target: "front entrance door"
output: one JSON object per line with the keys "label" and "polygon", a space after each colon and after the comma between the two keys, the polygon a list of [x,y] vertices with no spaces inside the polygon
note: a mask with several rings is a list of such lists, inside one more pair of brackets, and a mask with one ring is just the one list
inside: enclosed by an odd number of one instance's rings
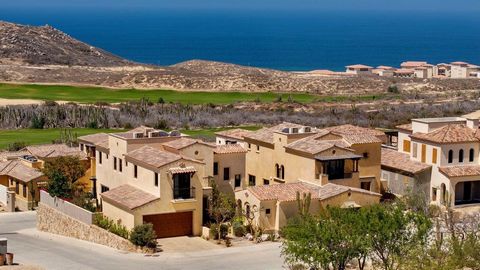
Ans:
{"label": "front entrance door", "polygon": [[466,201],[470,201],[472,198],[471,194],[472,192],[471,184],[473,184],[470,182],[464,182],[463,185],[464,185],[464,189],[463,200]]}

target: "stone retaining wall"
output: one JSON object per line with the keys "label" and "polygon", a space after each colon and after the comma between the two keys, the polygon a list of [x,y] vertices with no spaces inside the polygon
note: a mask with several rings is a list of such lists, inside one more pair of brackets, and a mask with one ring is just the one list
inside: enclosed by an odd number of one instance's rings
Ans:
{"label": "stone retaining wall", "polygon": [[107,231],[95,225],[88,225],[64,214],[40,202],[37,211],[37,229],[42,231],[92,242],[114,248],[120,250],[131,252],[145,252],[140,248],[138,248],[128,240]]}

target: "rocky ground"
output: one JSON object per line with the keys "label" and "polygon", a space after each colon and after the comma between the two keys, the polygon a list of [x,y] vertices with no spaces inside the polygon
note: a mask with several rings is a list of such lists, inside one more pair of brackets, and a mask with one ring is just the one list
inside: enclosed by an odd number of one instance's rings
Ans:
{"label": "rocky ground", "polygon": [[480,89],[480,80],[443,80],[435,79],[427,80],[382,78],[377,76],[365,77],[332,75],[324,76],[313,73],[297,73],[242,66],[217,62],[194,60],[164,67],[134,63],[79,41],[50,26],[36,27],[0,22],[0,81],[7,82],[41,83],[79,85],[95,85],[108,87],[150,89],[159,88],[186,90],[229,91],[275,91],[284,92],[288,91],[305,92],[329,95],[345,94],[350,95],[385,92],[393,83],[400,89],[406,91],[438,92],[450,90]]}

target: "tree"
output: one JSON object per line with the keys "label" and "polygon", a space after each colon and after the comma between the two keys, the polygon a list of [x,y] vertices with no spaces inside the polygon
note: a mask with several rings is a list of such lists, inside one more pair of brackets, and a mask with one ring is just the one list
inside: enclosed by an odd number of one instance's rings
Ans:
{"label": "tree", "polygon": [[68,180],[66,176],[64,176],[61,172],[57,171],[56,171],[52,173],[51,177],[49,177],[48,185],[47,186],[49,194],[54,197],[67,198],[71,198],[72,194],[72,189],[71,184]]}
{"label": "tree", "polygon": [[75,156],[65,156],[63,157],[59,157],[51,160],[47,160],[42,171],[49,179],[52,179],[55,173],[59,173],[66,177],[70,184],[74,183],[83,176],[85,175],[86,170],[85,166],[81,164],[81,162],[79,158]]}
{"label": "tree", "polygon": [[222,224],[232,219],[235,215],[235,203],[233,199],[224,194],[219,191],[217,186],[215,182],[211,180],[212,192],[210,199],[210,205],[209,212],[210,216],[217,224],[216,228],[217,228],[218,241],[220,244],[221,238],[221,224]]}
{"label": "tree", "polygon": [[373,259],[375,263],[385,270],[395,270],[399,268],[403,260],[409,253],[420,245],[424,245],[427,240],[427,234],[431,227],[431,223],[427,216],[420,212],[408,211],[402,202],[397,202],[387,205],[374,205],[368,208],[367,213],[369,231],[368,232],[372,246]]}
{"label": "tree", "polygon": [[301,198],[300,194],[301,193],[297,191],[296,196],[297,205],[299,213],[302,216],[308,215],[309,213],[310,206],[311,202],[311,193],[305,194],[307,193],[303,193],[303,198]]}

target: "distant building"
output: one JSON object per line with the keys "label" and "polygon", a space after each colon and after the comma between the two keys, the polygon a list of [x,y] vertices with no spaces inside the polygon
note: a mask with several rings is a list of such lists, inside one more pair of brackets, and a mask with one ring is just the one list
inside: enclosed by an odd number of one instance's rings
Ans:
{"label": "distant building", "polygon": [[401,68],[406,69],[410,69],[414,70],[414,75],[416,78],[420,78],[424,79],[433,77],[433,74],[434,66],[423,61],[408,61],[401,63]]}
{"label": "distant building", "polygon": [[480,76],[480,67],[476,65],[470,64],[471,63],[456,61],[458,62],[454,62],[450,63],[451,67],[451,78],[479,78]]}
{"label": "distant building", "polygon": [[379,66],[372,70],[373,73],[378,75],[382,77],[393,77],[396,69],[392,67],[388,66]]}
{"label": "distant building", "polygon": [[393,75],[394,77],[403,78],[414,78],[415,76],[415,71],[414,69],[410,69],[402,68],[394,71]]}
{"label": "distant building", "polygon": [[451,65],[449,64],[443,63],[439,63],[441,64],[437,64],[434,68],[434,77],[447,78],[451,77]]}
{"label": "distant building", "polygon": [[359,64],[354,65],[346,66],[346,72],[347,74],[364,75],[371,75],[372,73],[373,67],[365,65]]}

